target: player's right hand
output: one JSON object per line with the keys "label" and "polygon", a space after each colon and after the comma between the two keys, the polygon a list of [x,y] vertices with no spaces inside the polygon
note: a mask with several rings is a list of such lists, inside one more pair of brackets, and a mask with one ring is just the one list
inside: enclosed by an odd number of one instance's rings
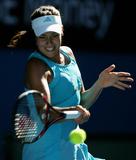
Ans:
{"label": "player's right hand", "polygon": [[77,118],[75,119],[76,123],[81,124],[82,124],[88,121],[90,117],[91,114],[90,113],[88,110],[80,105],[77,105],[76,110],[80,112],[82,114]]}

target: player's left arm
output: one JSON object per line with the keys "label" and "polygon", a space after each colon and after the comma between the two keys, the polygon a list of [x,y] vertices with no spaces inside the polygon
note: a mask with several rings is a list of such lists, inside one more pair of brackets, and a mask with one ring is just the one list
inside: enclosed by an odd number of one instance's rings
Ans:
{"label": "player's left arm", "polygon": [[133,82],[134,81],[130,73],[126,72],[114,72],[113,70],[115,69],[115,65],[110,65],[110,66],[103,70],[100,74],[97,80],[92,87],[87,90],[83,89],[82,88],[81,95],[81,105],[88,109],[92,106],[99,96],[104,88],[110,87],[114,87],[121,90],[125,90],[131,88],[131,82]]}
{"label": "player's left arm", "polygon": [[99,86],[97,81],[93,84],[94,85],[89,88],[90,89],[85,90],[84,86],[82,86],[81,91],[81,100],[80,104],[85,108],[88,109],[93,105],[100,95],[103,89],[100,87]]}

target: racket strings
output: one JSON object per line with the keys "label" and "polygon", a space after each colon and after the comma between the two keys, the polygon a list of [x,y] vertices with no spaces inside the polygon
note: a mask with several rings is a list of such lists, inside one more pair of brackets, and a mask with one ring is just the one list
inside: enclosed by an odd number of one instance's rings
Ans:
{"label": "racket strings", "polygon": [[[35,107],[38,112],[38,113],[42,117],[44,112],[44,118],[46,117],[46,113],[45,111],[47,107],[46,108],[45,103],[42,97],[38,95],[30,95],[34,97],[32,98],[34,99],[28,100],[28,97],[24,97],[20,99],[19,98],[16,105],[17,107],[17,111],[15,115],[14,124],[15,127],[14,128],[16,137],[22,141],[20,142],[30,143],[34,141],[36,141],[36,137],[39,135],[38,126],[39,125],[35,118],[30,114],[34,114],[30,112],[32,112],[32,108]],[[50,109],[46,110],[49,111],[49,110]]]}
{"label": "racket strings", "polygon": [[16,114],[15,117],[15,131],[17,138],[22,139],[24,139],[24,141],[32,141],[30,140],[34,138],[32,137],[35,137],[37,133],[37,123],[32,121],[28,116],[27,118],[27,115],[20,114]]}

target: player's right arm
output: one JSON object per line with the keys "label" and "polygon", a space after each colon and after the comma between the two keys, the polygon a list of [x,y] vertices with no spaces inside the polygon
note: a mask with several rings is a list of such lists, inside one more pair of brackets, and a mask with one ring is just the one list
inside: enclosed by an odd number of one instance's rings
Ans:
{"label": "player's right arm", "polygon": [[41,61],[37,59],[33,58],[29,60],[26,66],[25,79],[25,86],[29,89],[37,90],[41,92],[42,93],[47,96],[48,101],[50,102],[50,93],[48,84],[52,77],[51,71],[50,70],[48,66],[46,65]]}

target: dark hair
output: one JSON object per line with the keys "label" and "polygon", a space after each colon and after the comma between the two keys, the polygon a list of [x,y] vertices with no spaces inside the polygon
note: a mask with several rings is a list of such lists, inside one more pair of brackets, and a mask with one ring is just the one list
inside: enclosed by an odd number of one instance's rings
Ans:
{"label": "dark hair", "polygon": [[32,13],[30,18],[32,19],[30,20],[34,20],[36,18],[47,15],[53,15],[60,16],[60,14],[59,10],[54,7],[55,6],[48,5],[46,6],[42,6],[38,8]]}
{"label": "dark hair", "polygon": [[33,33],[30,31],[23,30],[21,31],[17,31],[14,36],[10,39],[9,44],[8,43],[7,47],[12,48],[29,48],[36,49],[35,41],[35,37]]}
{"label": "dark hair", "polygon": [[[9,41],[8,47],[13,48],[30,48],[35,49],[37,48],[35,42],[35,37],[34,33],[32,29],[31,29],[28,31],[25,30],[16,32],[14,36],[10,39],[10,43]],[[48,5],[46,6],[40,6],[39,8],[35,9],[33,13],[32,13],[30,17],[31,19],[32,20],[33,20],[39,17],[47,15],[53,15],[60,16],[60,14],[59,10],[54,7],[55,6]]]}

